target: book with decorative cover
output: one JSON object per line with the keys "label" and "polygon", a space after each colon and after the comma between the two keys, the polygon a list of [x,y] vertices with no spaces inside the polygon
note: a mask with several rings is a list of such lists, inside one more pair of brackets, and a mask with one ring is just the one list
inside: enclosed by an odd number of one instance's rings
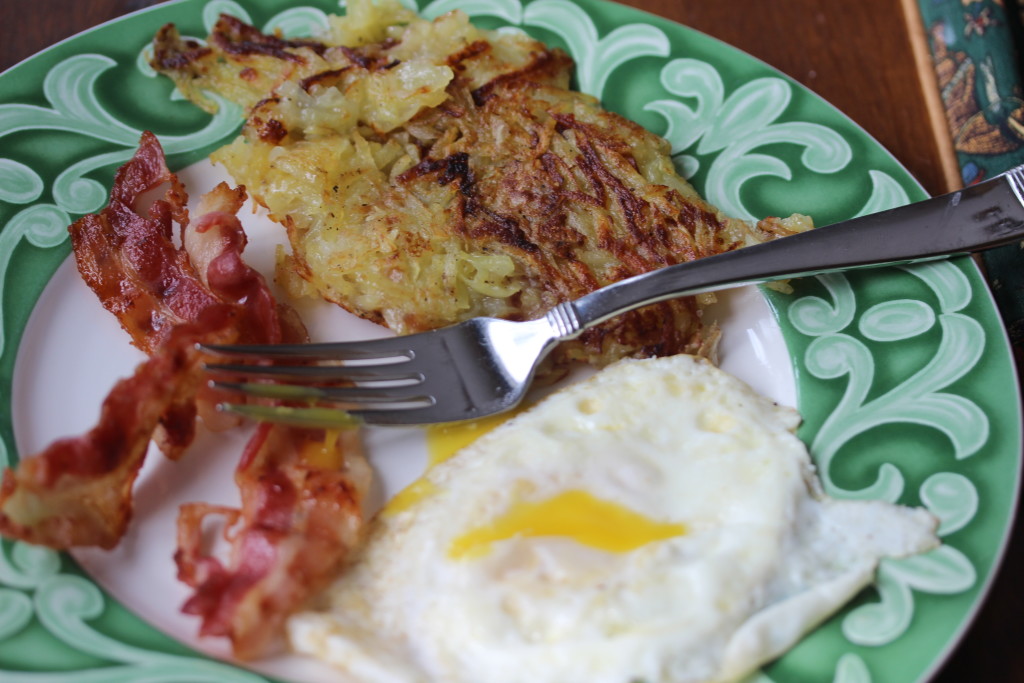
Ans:
{"label": "book with decorative cover", "polygon": [[[1024,69],[1022,65],[1024,26],[1021,8],[1015,0],[918,0],[950,133],[964,185],[970,185],[1024,163]],[[1024,245],[1013,245],[985,253],[981,256],[1020,363],[1024,358]]]}

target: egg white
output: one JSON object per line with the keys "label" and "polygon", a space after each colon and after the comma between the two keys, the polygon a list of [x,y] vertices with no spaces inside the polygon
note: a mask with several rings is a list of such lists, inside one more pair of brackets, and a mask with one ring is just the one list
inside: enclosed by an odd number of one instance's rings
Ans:
{"label": "egg white", "polygon": [[[403,503],[385,509],[372,526],[364,549],[318,604],[289,620],[292,647],[332,663],[360,681],[528,682],[725,681],[738,679],[785,651],[871,581],[879,558],[916,553],[936,546],[935,521],[928,513],[878,502],[835,501],[822,496],[804,445],[794,436],[799,414],[760,396],[740,381],[697,358],[679,357],[621,362],[544,400],[428,471]],[[469,533],[498,523],[518,507],[554,500],[571,490],[638,515],[654,524],[683,531],[620,551],[578,536],[516,534],[486,543],[473,555],[457,556],[452,549]],[[606,520],[592,519],[599,538]]]}

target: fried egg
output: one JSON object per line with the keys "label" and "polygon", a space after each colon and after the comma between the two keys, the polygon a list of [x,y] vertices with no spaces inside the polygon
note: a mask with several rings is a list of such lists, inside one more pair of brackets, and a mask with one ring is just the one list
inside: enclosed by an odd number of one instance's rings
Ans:
{"label": "fried egg", "polygon": [[590,378],[551,395],[433,467],[380,513],[360,554],[315,605],[290,619],[289,636],[295,649],[335,664],[357,681],[442,681],[446,683],[727,681],[739,679],[787,649],[871,582],[880,557],[914,554],[937,546],[934,518],[925,511],[874,501],[838,501],[823,496],[805,447],[795,435],[799,414],[758,395],[737,379],[694,357],[620,361]]}

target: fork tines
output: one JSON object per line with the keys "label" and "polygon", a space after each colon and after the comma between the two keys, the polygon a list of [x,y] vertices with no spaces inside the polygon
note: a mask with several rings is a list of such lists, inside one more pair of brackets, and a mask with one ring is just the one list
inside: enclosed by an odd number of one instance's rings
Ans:
{"label": "fork tines", "polygon": [[296,344],[236,345],[199,345],[200,350],[212,355],[237,358],[270,359],[317,360],[385,361],[398,362],[414,359],[415,353],[409,346],[408,340],[398,337],[388,337],[369,341]]}
{"label": "fork tines", "polygon": [[209,354],[222,357],[231,362],[205,364],[206,371],[215,376],[210,385],[219,389],[273,402],[273,404],[223,404],[221,408],[257,419],[270,419],[306,425],[350,424],[359,411],[368,408],[379,410],[406,410],[431,406],[434,400],[416,389],[425,379],[421,372],[402,369],[402,365],[413,360],[416,354],[405,344],[385,339],[373,341],[371,350],[363,342],[290,345],[255,345],[233,346],[201,345],[200,349]]}

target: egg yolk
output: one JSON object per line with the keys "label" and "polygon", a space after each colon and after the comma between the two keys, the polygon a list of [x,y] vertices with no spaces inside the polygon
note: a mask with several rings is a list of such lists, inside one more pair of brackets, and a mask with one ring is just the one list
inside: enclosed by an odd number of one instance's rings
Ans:
{"label": "egg yolk", "polygon": [[388,501],[381,514],[396,514],[412,508],[420,501],[436,493],[438,489],[434,484],[427,479],[421,478],[414,481],[396,494],[395,496]]}
{"label": "egg yolk", "polygon": [[513,505],[505,514],[488,524],[471,530],[453,540],[448,553],[452,559],[468,559],[482,557],[489,553],[494,542],[517,537],[532,537],[551,536],[566,537],[585,545],[612,552],[627,552],[652,542],[684,534],[687,530],[683,524],[658,522],[619,504],[598,498],[583,490],[570,490],[540,502],[520,502]]}
{"label": "egg yolk", "polygon": [[[428,457],[428,468],[447,460],[464,447],[468,445],[509,418],[508,414],[504,414],[461,423],[433,425],[426,429]],[[428,479],[419,478],[398,493],[388,502],[383,510],[383,514],[396,514],[412,508],[420,501],[431,496],[439,490]]]}
{"label": "egg yolk", "polygon": [[344,455],[339,447],[339,429],[326,429],[322,440],[307,440],[301,447],[300,459],[308,465],[322,469],[336,470],[341,469],[345,462]]}
{"label": "egg yolk", "polygon": [[[510,412],[464,422],[433,425],[426,428],[426,436],[428,456],[428,469],[451,458],[459,451],[512,417],[525,410],[527,406],[522,406]],[[439,489],[427,479],[419,478],[396,495],[384,506],[383,514],[396,514],[412,508],[420,501],[436,493]]]}
{"label": "egg yolk", "polygon": [[506,413],[464,422],[428,426],[427,433],[428,464],[432,466],[449,459],[460,450],[522,410],[519,409],[510,414]]}

